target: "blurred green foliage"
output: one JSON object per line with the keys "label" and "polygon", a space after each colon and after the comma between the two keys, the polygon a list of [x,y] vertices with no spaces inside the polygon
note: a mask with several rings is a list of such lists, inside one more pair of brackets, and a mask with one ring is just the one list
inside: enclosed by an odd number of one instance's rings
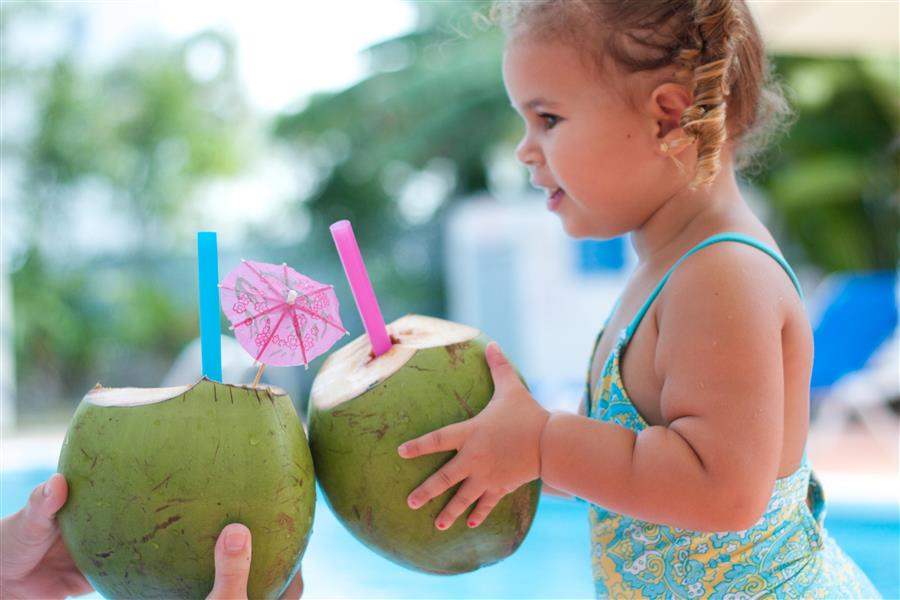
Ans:
{"label": "blurred green foliage", "polygon": [[[74,34],[65,50],[50,66],[38,67],[2,60],[3,91],[25,90],[35,107],[34,131],[20,143],[3,142],[3,159],[21,165],[18,206],[23,216],[22,244],[12,265],[16,362],[20,398],[77,399],[96,379],[131,385],[156,385],[179,349],[197,334],[190,247],[180,249],[164,234],[196,201],[196,191],[206,179],[240,174],[253,157],[251,140],[261,136],[269,145],[288,148],[297,162],[312,166],[317,183],[292,205],[312,221],[308,238],[290,249],[260,241],[255,257],[328,265],[333,278],[341,278],[326,225],[340,218],[352,219],[373,278],[387,293],[383,299],[387,319],[411,310],[439,314],[444,311],[442,222],[453,201],[487,188],[489,156],[512,148],[523,128],[505,96],[500,73],[502,36],[471,15],[484,2],[416,3],[419,18],[415,31],[369,48],[370,71],[360,82],[340,92],[314,95],[303,109],[275,116],[266,129],[249,109],[234,70],[234,43],[214,31],[170,45],[148,44],[100,69],[81,64]],[[788,243],[789,258],[829,271],[894,268],[897,262],[897,59],[781,57],[775,59],[798,115],[790,134],[769,152],[752,181],[761,188]],[[131,216],[136,224],[133,255],[87,259],[50,250],[65,247],[65,237],[47,240],[47,223],[59,218],[79,187],[98,180],[114,199],[115,210]],[[44,5],[4,4],[0,11],[0,51],[8,56],[8,31],[16,20],[40,17],[71,25],[72,13]],[[430,174],[444,182],[433,208],[411,218],[402,199],[417,179]],[[214,78],[199,81],[186,66],[186,55],[198,44],[217,44],[225,59]],[[177,261],[180,270],[149,267]],[[98,223],[97,236],[104,236],[104,223]]]}
{"label": "blurred green foliage", "polygon": [[898,261],[898,174],[900,170],[900,140],[898,136],[898,60],[780,56],[775,59],[776,69],[784,81],[797,117],[789,133],[771,151],[757,180],[793,242],[803,250],[801,258],[827,272],[872,269],[895,269]]}
{"label": "blurred green foliage", "polygon": [[[345,217],[357,225],[357,236],[373,278],[385,293],[386,319],[410,312],[444,314],[443,233],[441,225],[452,202],[486,189],[486,156],[493,147],[515,139],[517,116],[511,111],[500,77],[502,40],[499,31],[486,29],[472,18],[474,9],[485,6],[478,2],[417,3],[418,24],[413,32],[372,46],[367,52],[371,73],[358,83],[340,92],[314,95],[301,111],[276,116],[271,130],[274,137],[294,151],[298,160],[314,160],[319,174],[319,185],[298,207],[311,214],[312,225],[308,248],[330,248],[328,224]],[[437,171],[446,179],[445,200],[423,222],[403,216],[401,195],[419,176]],[[406,268],[411,246],[422,251],[427,262],[416,268]]]}
{"label": "blurred green foliage", "polygon": [[[196,330],[196,316],[186,301],[140,263],[140,257],[158,257],[166,251],[167,230],[189,206],[193,191],[208,178],[237,174],[249,158],[244,147],[251,116],[233,68],[233,45],[228,38],[210,32],[166,47],[149,42],[99,70],[83,64],[78,53],[78,12],[54,9],[51,5],[15,3],[0,8],[3,93],[28,99],[35,127],[24,139],[3,138],[3,169],[14,168],[18,174],[14,202],[17,214],[16,253],[10,260],[18,390],[22,412],[41,409],[64,398],[77,398],[99,379],[131,380],[133,385],[155,385],[169,362]],[[114,257],[112,262],[79,250],[66,226],[75,200],[86,190],[104,195],[116,213],[127,217],[130,257]],[[65,50],[46,64],[11,58],[27,55],[27,49],[9,47],[12,26],[33,24],[40,20],[54,20],[65,32]],[[225,60],[216,77],[199,82],[186,67],[186,55],[200,44],[216,44]],[[123,221],[97,222],[93,234],[99,239],[124,235],[110,230]]]}

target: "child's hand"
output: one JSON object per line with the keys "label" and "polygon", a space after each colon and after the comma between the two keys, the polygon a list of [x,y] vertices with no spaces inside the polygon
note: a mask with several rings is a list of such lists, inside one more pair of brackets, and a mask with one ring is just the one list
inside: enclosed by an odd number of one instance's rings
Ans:
{"label": "child's hand", "polygon": [[541,407],[528,392],[496,343],[491,342],[486,349],[486,356],[494,382],[494,396],[484,410],[471,419],[442,428],[401,445],[397,451],[406,459],[439,452],[458,450],[456,455],[407,497],[410,508],[417,509],[458,483],[464,482],[437,518],[434,526],[444,531],[477,500],[477,505],[468,518],[468,526],[478,526],[502,498],[522,485],[540,477],[540,436],[550,413]]}

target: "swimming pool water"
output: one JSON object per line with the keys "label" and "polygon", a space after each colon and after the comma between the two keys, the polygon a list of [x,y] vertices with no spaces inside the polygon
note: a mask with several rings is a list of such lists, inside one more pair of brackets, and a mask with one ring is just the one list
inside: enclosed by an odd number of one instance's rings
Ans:
{"label": "swimming pool water", "polygon": [[[369,598],[592,598],[586,506],[552,497],[543,497],[533,527],[520,549],[511,557],[497,564],[469,574],[448,577],[416,573],[400,567],[373,553],[351,536],[334,517],[319,495],[312,537],[303,560],[303,570],[306,589],[304,598],[340,597]],[[825,526],[846,552],[856,560],[886,598],[900,598],[900,513],[895,505],[854,505],[830,504]],[[53,473],[48,469],[1,472],[0,517],[12,514],[24,505],[31,490]],[[101,598],[96,593],[82,598]]]}

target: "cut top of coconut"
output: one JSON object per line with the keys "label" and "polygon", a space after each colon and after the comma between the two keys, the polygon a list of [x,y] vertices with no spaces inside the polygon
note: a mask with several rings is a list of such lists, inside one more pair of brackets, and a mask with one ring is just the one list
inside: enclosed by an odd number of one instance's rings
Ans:
{"label": "cut top of coconut", "polygon": [[[155,388],[108,388],[98,385],[84,396],[84,400],[99,406],[112,407],[131,407],[156,403],[175,398],[189,391],[205,379],[201,379],[195,383],[190,385]],[[273,386],[258,387],[259,390],[268,391],[274,395],[286,395],[285,391]],[[233,387],[249,388],[249,386],[242,385]]]}
{"label": "cut top of coconut", "polygon": [[369,388],[393,375],[414,356],[417,350],[446,346],[467,342],[481,335],[480,329],[432,317],[409,314],[386,326],[393,343],[389,351],[374,359],[369,336],[363,335],[339,349],[326,359],[319,371],[311,390],[310,401],[316,408],[327,409],[359,396]]}

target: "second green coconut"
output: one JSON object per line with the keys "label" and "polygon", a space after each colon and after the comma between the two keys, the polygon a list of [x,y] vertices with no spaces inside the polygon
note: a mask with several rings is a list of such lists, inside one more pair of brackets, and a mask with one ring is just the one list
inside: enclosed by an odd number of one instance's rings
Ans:
{"label": "second green coconut", "polygon": [[452,451],[406,460],[397,455],[397,447],[402,443],[449,424],[472,418],[487,405],[493,394],[493,383],[484,353],[489,339],[475,328],[426,316],[408,315],[387,326],[394,343],[388,352],[374,359],[368,337],[364,335],[332,354],[321,367],[312,389],[310,403],[310,444],[318,480],[334,513],[355,536],[378,553],[408,568],[439,574],[464,573],[498,561],[512,554],[524,540],[535,514],[540,493],[540,481],[529,483],[503,498],[480,527],[469,529],[461,517],[445,532],[434,528],[434,520],[456,491],[457,486],[415,511],[406,504],[406,496],[453,456]]}

